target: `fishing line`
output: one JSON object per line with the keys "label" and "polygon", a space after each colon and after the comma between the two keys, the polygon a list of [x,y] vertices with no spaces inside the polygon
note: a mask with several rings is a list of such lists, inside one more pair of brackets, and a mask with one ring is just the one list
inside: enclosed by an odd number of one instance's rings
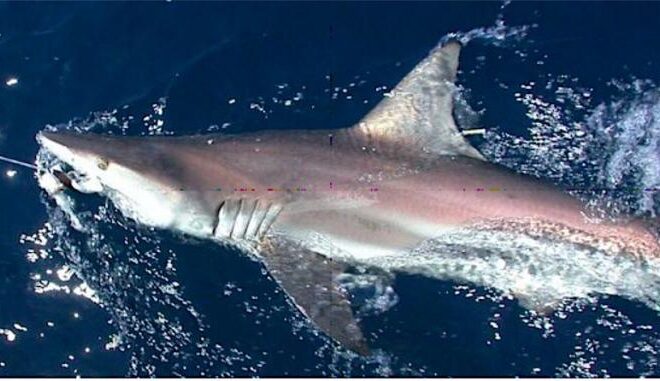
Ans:
{"label": "fishing line", "polygon": [[21,161],[3,156],[0,155],[0,161],[2,161],[21,166],[29,168],[34,170],[38,170],[36,165]]}

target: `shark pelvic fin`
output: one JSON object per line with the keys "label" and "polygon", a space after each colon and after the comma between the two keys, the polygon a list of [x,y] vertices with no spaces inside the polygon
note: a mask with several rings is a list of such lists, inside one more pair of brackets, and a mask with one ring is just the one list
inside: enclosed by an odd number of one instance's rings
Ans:
{"label": "shark pelvic fin", "polygon": [[459,55],[461,46],[458,42],[450,42],[442,46],[437,47],[423,60],[368,114],[353,128],[367,140],[377,146],[398,145],[414,150],[421,155],[462,155],[484,160],[483,156],[473,147],[458,130],[452,114],[453,110],[453,99],[456,88],[454,84],[457,72]]}
{"label": "shark pelvic fin", "polygon": [[345,270],[344,265],[307,249],[296,243],[276,237],[269,237],[264,240],[261,250],[262,259],[271,275],[279,284],[300,311],[314,323],[316,327],[342,345],[351,350],[361,355],[366,355],[370,352],[362,333],[352,312],[350,304],[345,293],[334,279]]}

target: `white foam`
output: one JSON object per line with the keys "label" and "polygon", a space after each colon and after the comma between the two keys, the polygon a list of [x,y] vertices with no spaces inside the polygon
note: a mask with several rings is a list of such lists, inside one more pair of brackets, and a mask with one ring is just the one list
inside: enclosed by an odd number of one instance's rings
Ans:
{"label": "white foam", "polygon": [[[613,101],[594,105],[594,90],[580,86],[577,79],[564,75],[548,75],[545,84],[524,85],[513,96],[526,107],[526,115],[529,121],[530,139],[515,137],[506,133],[489,130],[486,136],[486,144],[481,147],[482,151],[490,160],[514,169],[518,172],[551,179],[569,188],[586,190],[577,193],[589,203],[591,212],[600,217],[608,217],[620,214],[648,214],[657,216],[660,212],[657,195],[660,184],[660,90],[652,81],[611,82],[617,92]],[[555,93],[551,96],[541,95],[536,89],[541,88]]]}
{"label": "white foam", "polygon": [[634,91],[633,96],[628,99],[617,101],[607,105],[603,104],[596,108],[586,122],[599,133],[599,138],[604,141],[609,141],[609,156],[600,174],[600,180],[613,187],[622,186],[631,181],[636,183],[638,190],[635,195],[636,209],[658,215],[659,210],[654,201],[654,197],[657,193],[648,190],[660,188],[660,90],[653,83],[646,81],[635,81],[630,84],[622,85],[625,92]]}
{"label": "white foam", "polygon": [[503,293],[515,296],[524,307],[539,311],[550,309],[570,298],[583,298],[599,294],[610,294],[641,302],[660,312],[660,258],[637,258],[627,255],[614,255],[570,244],[537,239],[523,235],[503,232],[467,230],[456,230],[452,233],[446,233],[440,238],[428,241],[408,255],[389,256],[364,259],[367,264],[393,271],[404,271],[424,274],[430,277],[471,283],[480,286],[493,288]]}
{"label": "white foam", "polygon": [[0,329],[0,335],[4,335],[5,336],[7,341],[11,342],[15,341],[16,337],[16,335],[12,330],[8,329]]}

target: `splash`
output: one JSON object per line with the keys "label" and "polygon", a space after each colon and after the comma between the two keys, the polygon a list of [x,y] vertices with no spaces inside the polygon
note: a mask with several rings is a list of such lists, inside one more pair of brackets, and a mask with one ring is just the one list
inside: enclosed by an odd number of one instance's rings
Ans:
{"label": "splash", "polygon": [[596,141],[600,143],[607,158],[600,167],[597,176],[598,181],[610,187],[625,187],[631,183],[636,191],[629,198],[630,209],[649,213],[656,217],[660,211],[660,150],[660,89],[651,81],[636,80],[631,83],[612,82],[625,96],[608,104],[600,104],[587,119],[586,123],[594,133]]}
{"label": "splash", "polygon": [[119,109],[104,110],[92,112],[84,118],[75,118],[65,123],[44,126],[46,131],[58,131],[62,130],[83,133],[99,133],[111,135],[130,135],[134,136],[157,135],[172,135],[173,133],[166,128],[164,118],[167,105],[167,97],[161,97],[149,105],[148,108],[136,110],[127,105]]}
{"label": "splash", "polygon": [[458,41],[464,46],[473,41],[477,41],[483,44],[499,47],[511,46],[519,44],[528,38],[529,33],[531,29],[537,27],[537,24],[514,26],[505,25],[504,12],[509,5],[511,1],[504,1],[500,7],[500,11],[496,17],[494,25],[486,27],[481,27],[472,29],[466,32],[455,32],[445,35],[441,40],[441,45],[450,41]]}
{"label": "splash", "polygon": [[344,289],[348,291],[351,295],[351,304],[358,309],[357,313],[358,317],[373,316],[383,314],[396,305],[399,301],[399,297],[389,283],[390,279],[386,276],[366,273],[356,274],[350,274],[346,273],[340,275],[338,281]]}
{"label": "splash", "polygon": [[[589,203],[591,213],[600,218],[612,218],[627,214],[657,216],[660,210],[657,190],[660,184],[660,91],[652,81],[611,82],[617,90],[613,101],[593,105],[593,90],[579,85],[577,79],[563,75],[551,77],[546,83],[531,81],[522,85],[520,90],[514,94],[515,98],[527,108],[526,115],[531,124],[529,130],[530,138],[520,137],[496,130],[489,131],[481,151],[491,160],[526,174],[550,179],[568,189]],[[551,96],[540,95],[540,89],[551,92]]]}
{"label": "splash", "polygon": [[[162,374],[234,375],[236,369],[243,369],[242,374],[257,374],[258,363],[239,350],[211,343],[204,335],[209,323],[185,297],[177,276],[177,255],[162,238],[139,229],[107,205],[81,209],[73,198],[69,209],[86,229],[69,229],[70,219],[59,209],[48,206],[49,221],[45,226],[50,240],[30,252],[31,261],[40,264],[51,254],[63,260],[74,276],[39,281],[53,292],[70,292],[90,299],[109,312],[117,333],[108,339],[107,350],[125,350],[131,355],[129,375],[152,375]],[[516,239],[503,233],[493,235],[477,232],[455,232],[425,245],[407,257],[394,260],[387,258],[378,266],[395,270],[422,272],[431,277],[459,282],[456,292],[477,302],[484,300],[495,303],[517,298],[526,309],[521,319],[550,340],[557,332],[556,323],[571,314],[577,314],[589,309],[603,311],[598,325],[616,332],[643,331],[646,326],[634,324],[595,301],[606,300],[608,294],[619,295],[659,311],[659,266],[657,261],[614,257],[570,245],[552,244],[530,238]],[[549,85],[556,90],[554,99],[544,99],[533,92],[541,83],[526,83],[515,98],[527,107],[532,127],[530,140],[490,131],[486,145],[490,157],[521,172],[553,178],[556,182],[577,185],[603,184],[612,187],[633,184],[634,204],[610,199],[609,213],[634,206],[641,211],[658,210],[638,189],[657,186],[657,169],[645,163],[657,152],[657,94],[652,84],[637,87],[632,84],[621,86],[628,97],[592,108],[591,89],[577,87],[571,78],[559,76]],[[54,127],[78,131],[141,135],[168,134],[162,118],[166,103],[162,100],[154,103],[150,112],[134,117],[120,110],[91,114],[89,118]],[[378,375],[407,374],[424,375],[423,369],[413,371],[391,354],[380,353],[364,362],[337,350],[335,345],[326,342],[315,352],[321,363],[330,359],[330,375],[354,375],[356,368],[368,368]],[[355,296],[361,317],[385,314],[399,302],[399,297],[386,281],[368,274],[346,276],[342,283]],[[499,16],[494,26],[447,35],[443,40],[457,39],[463,43],[479,42],[493,46],[506,47],[522,42],[534,26],[508,27]],[[606,375],[595,370],[602,339],[585,332],[568,360],[555,370],[557,375],[572,376]],[[642,374],[657,375],[657,336],[635,336],[621,351],[629,366]],[[326,89],[332,98],[368,102],[350,93],[358,88],[366,89],[369,83],[357,77],[345,86]],[[314,94],[302,96],[303,87],[293,95],[280,93],[262,98],[282,109],[291,109],[304,99],[314,99]],[[247,302],[244,309],[266,320],[268,313]],[[504,339],[497,323],[499,314],[490,325],[496,341]],[[574,110],[591,109],[596,110],[587,118],[575,119]],[[229,283],[224,292],[226,296],[239,293],[241,289]],[[607,155],[600,156],[594,147],[608,147]],[[486,285],[485,296],[476,291],[475,284]],[[251,108],[251,112],[271,112],[264,106]],[[208,129],[212,131],[229,127],[228,122]],[[230,98],[229,104],[241,105],[245,100]],[[315,369],[326,375],[325,364],[319,364]],[[603,196],[590,194],[600,202]],[[576,174],[576,168],[589,169]],[[34,242],[41,242],[41,235],[37,235]]]}
{"label": "splash", "polygon": [[566,300],[575,298],[585,299],[594,295],[611,294],[641,302],[660,312],[660,259],[656,258],[616,255],[577,245],[557,242],[516,233],[466,229],[457,229],[438,238],[428,241],[408,255],[369,259],[369,264],[392,271],[401,271],[419,273],[438,279],[465,282],[495,289],[504,294],[514,296],[525,308],[537,311],[551,310]]}
{"label": "splash", "polygon": [[[658,368],[657,354],[660,347],[660,337],[652,325],[643,323],[636,323],[631,317],[606,303],[588,306],[577,304],[566,306],[571,313],[593,314],[595,319],[593,326],[587,326],[582,330],[572,334],[577,340],[567,360],[555,368],[555,377],[608,377],[621,371],[610,371],[606,359],[617,358],[624,364],[626,369],[642,377],[657,376]],[[555,314],[554,318],[563,319],[565,314]],[[614,340],[615,336],[625,340]]]}
{"label": "splash", "polygon": [[[224,347],[209,341],[204,333],[207,327],[203,317],[183,294],[183,289],[177,280],[177,255],[173,250],[167,249],[161,238],[140,229],[107,204],[98,204],[101,200],[92,201],[76,197],[59,200],[57,207],[44,199],[49,218],[43,229],[29,236],[22,237],[21,241],[28,246],[28,259],[38,268],[57,258],[63,259],[64,265],[56,265],[57,270],[48,269],[37,272],[33,277],[35,293],[62,292],[83,297],[98,305],[109,313],[111,322],[117,333],[108,339],[106,350],[121,350],[130,354],[128,375],[230,375],[228,363],[237,364],[247,360],[238,349]],[[45,277],[39,273],[52,274]],[[48,156],[40,155],[43,161]]]}

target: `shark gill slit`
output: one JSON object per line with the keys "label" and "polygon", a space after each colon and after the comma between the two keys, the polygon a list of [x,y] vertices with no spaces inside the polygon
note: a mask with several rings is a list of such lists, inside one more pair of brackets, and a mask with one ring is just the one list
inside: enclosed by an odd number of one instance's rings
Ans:
{"label": "shark gill slit", "polygon": [[260,238],[262,237],[262,227],[266,221],[268,216],[268,213],[271,207],[272,207],[272,203],[270,203],[266,202],[263,206],[264,211],[262,215],[260,216],[259,217],[255,231],[255,237]]}
{"label": "shark gill slit", "polygon": [[214,236],[215,238],[220,222],[220,214],[224,205],[226,201],[223,200],[218,206],[215,211],[215,216],[213,225],[212,236]]}
{"label": "shark gill slit", "polygon": [[260,198],[254,201],[254,207],[249,220],[246,227],[245,234],[245,238],[259,238],[257,235],[259,227],[262,221],[265,214],[263,202]]}
{"label": "shark gill slit", "polygon": [[236,227],[236,223],[240,214],[242,207],[243,199],[239,199],[238,201],[238,205],[236,209],[235,214],[231,220],[232,222],[233,220],[231,229],[230,229],[228,237],[232,237],[234,234],[234,230]]}
{"label": "shark gill slit", "polygon": [[241,207],[237,216],[237,224],[240,219],[241,224],[236,228],[240,229],[237,233],[236,238],[247,238],[246,235],[250,222],[254,217],[254,213],[256,206],[256,200],[250,199],[251,200],[242,199]]}
{"label": "shark gill slit", "polygon": [[257,224],[256,228],[251,229],[254,230],[254,234],[250,231],[252,226],[253,228],[256,222],[259,225],[261,216],[258,210],[260,203],[260,199],[253,200],[252,209],[250,213],[250,217],[247,222],[245,228],[244,234],[245,238],[250,238],[254,236],[258,230],[258,226]]}
{"label": "shark gill slit", "polygon": [[267,232],[270,228],[273,223],[280,212],[281,211],[281,207],[275,203],[271,203],[268,207],[266,212],[260,225],[257,233],[259,237],[263,237]]}

